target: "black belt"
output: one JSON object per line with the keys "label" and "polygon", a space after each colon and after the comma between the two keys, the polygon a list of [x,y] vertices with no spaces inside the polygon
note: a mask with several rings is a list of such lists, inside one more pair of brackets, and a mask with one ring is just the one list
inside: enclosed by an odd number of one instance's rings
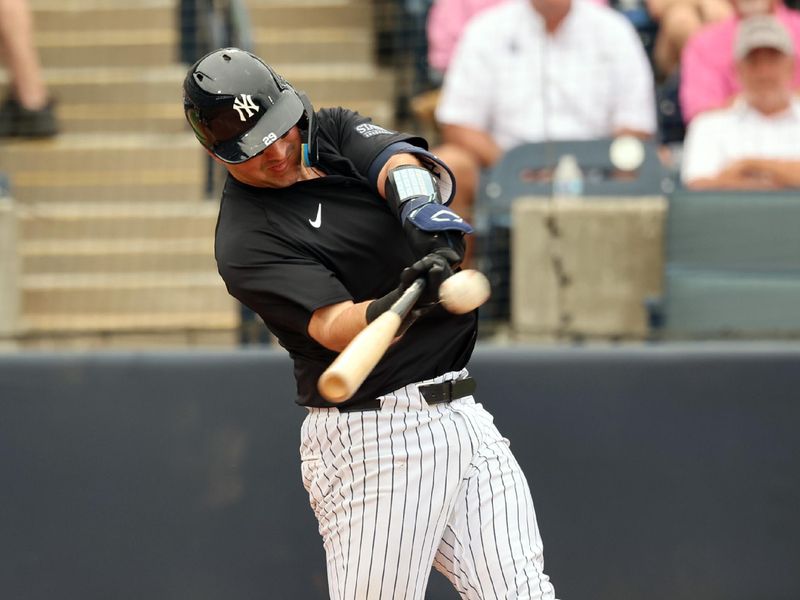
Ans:
{"label": "black belt", "polygon": [[[450,380],[438,383],[422,385],[418,387],[419,391],[426,403],[430,405],[434,404],[450,402],[457,399],[472,395],[477,386],[476,381],[471,377],[455,381]],[[374,399],[354,405],[338,407],[339,412],[351,412],[375,410],[380,409],[380,399]]]}

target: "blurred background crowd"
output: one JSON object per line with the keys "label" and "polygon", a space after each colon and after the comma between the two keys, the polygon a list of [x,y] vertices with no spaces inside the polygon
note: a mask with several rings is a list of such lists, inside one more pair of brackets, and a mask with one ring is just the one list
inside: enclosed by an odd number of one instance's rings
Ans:
{"label": "blurred background crowd", "polygon": [[254,316],[233,302],[215,271],[212,244],[221,174],[199,149],[182,117],[180,84],[188,65],[213,48],[232,45],[255,51],[310,97],[316,108],[341,105],[369,115],[380,125],[421,132],[458,175],[457,209],[477,225],[467,262],[491,276],[494,295],[483,311],[485,339],[495,342],[752,338],[786,338],[800,335],[800,107],[796,96],[800,83],[800,14],[793,3],[769,0],[193,0],[0,0],[0,249],[0,348],[73,348],[269,344],[271,338]]}

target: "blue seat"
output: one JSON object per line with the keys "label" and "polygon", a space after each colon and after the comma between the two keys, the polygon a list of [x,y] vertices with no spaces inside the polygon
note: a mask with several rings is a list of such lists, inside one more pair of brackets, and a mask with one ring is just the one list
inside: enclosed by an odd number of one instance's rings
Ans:
{"label": "blue seat", "polygon": [[665,235],[665,267],[663,296],[649,304],[654,335],[669,338],[767,338],[800,337],[800,197],[797,192],[696,192],[680,189],[670,196]]}
{"label": "blue seat", "polygon": [[674,186],[671,175],[658,159],[655,143],[644,142],[645,157],[642,165],[634,172],[620,178],[611,162],[609,151],[612,137],[589,141],[566,141],[523,144],[508,151],[493,168],[482,175],[474,216],[477,235],[477,256],[478,268],[488,275],[492,286],[492,297],[482,310],[483,318],[490,321],[508,320],[510,300],[510,245],[511,205],[517,198],[532,197],[550,198],[552,194],[550,175],[561,157],[566,154],[574,154],[584,174],[584,195],[588,197],[622,197],[662,195],[671,191]]}

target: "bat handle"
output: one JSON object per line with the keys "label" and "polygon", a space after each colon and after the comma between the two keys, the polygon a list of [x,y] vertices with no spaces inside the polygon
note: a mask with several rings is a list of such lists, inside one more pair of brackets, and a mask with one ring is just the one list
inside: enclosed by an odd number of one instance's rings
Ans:
{"label": "bat handle", "polygon": [[388,310],[380,315],[353,338],[347,346],[318,379],[318,388],[322,396],[331,402],[338,403],[347,400],[355,393],[383,356],[396,335],[403,320],[411,310],[424,290],[425,284],[424,278],[418,278],[410,285]]}
{"label": "bat handle", "polygon": [[406,317],[420,297],[426,284],[424,277],[419,277],[404,291],[400,298],[393,303],[389,310],[397,314],[402,320]]}

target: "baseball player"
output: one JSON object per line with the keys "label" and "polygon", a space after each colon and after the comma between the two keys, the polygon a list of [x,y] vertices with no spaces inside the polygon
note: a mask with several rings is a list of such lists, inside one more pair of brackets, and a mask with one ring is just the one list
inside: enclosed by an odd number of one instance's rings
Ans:
{"label": "baseball player", "polygon": [[[490,415],[474,398],[475,383],[466,369],[476,338],[477,314],[452,315],[436,303],[440,283],[458,267],[470,226],[446,207],[455,189],[448,167],[427,151],[426,140],[382,128],[344,108],[313,110],[310,101],[256,56],[233,47],[210,52],[190,68],[184,83],[184,111],[199,141],[229,172],[222,196],[215,241],[217,267],[230,293],[259,314],[293,359],[299,403],[308,411],[301,430],[302,477],[324,541],[330,596],[334,599],[423,599],[432,564],[450,580],[464,599],[554,598],[554,590],[543,570],[542,544],[527,481]],[[416,277],[425,277],[426,289],[395,342],[352,398],[339,406],[327,402],[317,393],[317,379],[350,340],[394,302]]]}

